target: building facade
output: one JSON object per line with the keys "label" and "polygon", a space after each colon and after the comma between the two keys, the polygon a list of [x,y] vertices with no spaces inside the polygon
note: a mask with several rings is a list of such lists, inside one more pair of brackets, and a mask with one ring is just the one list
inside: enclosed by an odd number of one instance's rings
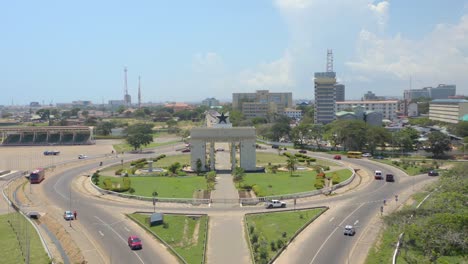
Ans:
{"label": "building facade", "polygon": [[336,82],[336,72],[316,72],[314,75],[315,99],[315,103],[314,122],[317,123],[326,124],[330,123],[336,119],[335,114],[336,92],[335,88]]}
{"label": "building facade", "polygon": [[203,100],[201,104],[205,106],[207,106],[211,108],[211,107],[215,107],[220,105],[220,104],[219,100],[218,100],[214,98],[205,98],[207,99]]}
{"label": "building facade", "polygon": [[425,87],[421,89],[417,89],[405,90],[404,93],[404,99],[408,101],[414,100],[420,98],[441,99],[448,99],[448,98],[456,95],[456,85],[450,85],[440,84],[436,87]]}
{"label": "building facade", "polygon": [[373,111],[382,113],[383,118],[386,119],[393,120],[397,119],[398,104],[398,100],[387,100],[383,101],[352,101],[336,102],[336,111],[344,111],[349,109],[353,109],[353,107],[358,106],[363,106],[366,111]]}
{"label": "building facade", "polygon": [[335,98],[336,102],[338,102],[345,101],[345,85],[341,84],[336,84],[335,87]]}
{"label": "building facade", "polygon": [[235,110],[241,111],[246,118],[262,117],[266,117],[270,114],[276,113],[280,114],[284,114],[284,109],[293,107],[292,93],[289,92],[285,93],[271,93],[267,90],[258,90],[254,93],[233,93],[232,106]]}
{"label": "building facade", "polygon": [[284,115],[288,116],[288,117],[296,120],[300,120],[302,117],[302,112],[303,111],[290,108],[286,108],[284,111]]}
{"label": "building facade", "polygon": [[468,100],[460,99],[437,99],[439,100],[434,100],[429,103],[429,119],[443,122],[452,123],[456,124],[466,115],[468,114]]}

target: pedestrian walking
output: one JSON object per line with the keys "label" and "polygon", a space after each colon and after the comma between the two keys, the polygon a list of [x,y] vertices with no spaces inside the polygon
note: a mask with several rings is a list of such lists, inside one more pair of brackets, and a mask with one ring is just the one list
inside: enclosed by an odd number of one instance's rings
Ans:
{"label": "pedestrian walking", "polygon": [[386,199],[384,199],[383,202],[384,205],[386,205]]}
{"label": "pedestrian walking", "polygon": [[395,195],[395,201],[398,202],[398,195]]}
{"label": "pedestrian walking", "polygon": [[77,218],[77,214],[76,210],[73,212],[74,216],[75,221]]}

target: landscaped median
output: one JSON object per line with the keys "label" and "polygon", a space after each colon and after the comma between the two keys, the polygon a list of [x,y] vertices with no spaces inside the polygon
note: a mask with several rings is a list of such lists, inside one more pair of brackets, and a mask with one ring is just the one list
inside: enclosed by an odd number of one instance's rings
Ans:
{"label": "landscaped median", "polygon": [[327,207],[312,208],[290,211],[284,211],[269,213],[258,213],[246,214],[245,219],[245,227],[253,261],[255,263],[269,263],[273,262],[293,239],[324,212],[329,208]]}
{"label": "landscaped median", "polygon": [[169,248],[170,251],[184,263],[204,263],[205,259],[208,227],[208,215],[201,215],[163,214],[163,223],[158,225],[152,226],[149,223],[150,213],[133,213],[133,214],[126,215],[154,236]]}

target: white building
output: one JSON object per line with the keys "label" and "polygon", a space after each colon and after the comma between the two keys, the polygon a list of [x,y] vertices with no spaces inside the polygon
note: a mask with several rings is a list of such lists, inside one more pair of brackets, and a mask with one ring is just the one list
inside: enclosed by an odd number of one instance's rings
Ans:
{"label": "white building", "polygon": [[210,107],[210,108],[213,107],[219,106],[220,104],[219,100],[218,100],[214,98],[206,98],[206,99],[202,101],[202,105]]}
{"label": "white building", "polygon": [[468,100],[460,99],[437,99],[439,100],[434,100],[429,103],[429,120],[435,120],[450,123],[458,123],[464,116],[468,114]]}
{"label": "white building", "polygon": [[285,108],[284,113],[284,115],[289,116],[287,117],[292,118],[298,120],[302,118],[302,112],[303,111],[290,108]]}
{"label": "white building", "polygon": [[336,112],[349,110],[356,106],[363,106],[366,111],[373,111],[382,113],[384,119],[394,120],[397,119],[398,104],[398,100],[386,100],[384,101],[350,101],[336,102]]}

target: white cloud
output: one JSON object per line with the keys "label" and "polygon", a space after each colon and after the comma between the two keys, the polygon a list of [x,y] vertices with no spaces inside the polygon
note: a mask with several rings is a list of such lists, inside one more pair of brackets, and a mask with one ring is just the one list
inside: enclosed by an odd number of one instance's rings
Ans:
{"label": "white cloud", "polygon": [[311,0],[276,0],[275,2],[278,7],[282,9],[304,9],[310,7],[313,1]]}
{"label": "white cloud", "polygon": [[422,39],[416,40],[405,39],[398,34],[393,37],[384,38],[367,31],[363,30],[359,36],[358,44],[356,52],[359,59],[346,63],[350,68],[358,74],[372,76],[381,75],[379,76],[389,75],[401,80],[408,80],[410,76],[425,80],[425,85],[435,85],[438,83],[445,83],[468,84],[468,78],[466,74],[468,71],[468,16],[463,16],[460,20],[458,24],[453,25],[443,24],[437,25],[432,32]]}
{"label": "white cloud", "polygon": [[376,16],[380,30],[384,30],[385,27],[387,23],[388,19],[389,2],[387,1],[383,1],[376,4],[372,3],[368,3],[368,7],[375,16]]}
{"label": "white cloud", "polygon": [[283,57],[275,61],[267,63],[263,63],[258,66],[254,69],[247,70],[243,71],[240,75],[241,83],[250,87],[259,89],[262,88],[289,87],[294,85],[294,81],[291,74],[292,72],[292,63],[293,65],[292,57],[289,52],[286,52]]}
{"label": "white cloud", "polygon": [[193,56],[193,67],[196,72],[215,71],[219,71],[222,67],[223,69],[223,61],[221,57],[217,53],[213,52],[207,52],[205,53],[198,53]]}

